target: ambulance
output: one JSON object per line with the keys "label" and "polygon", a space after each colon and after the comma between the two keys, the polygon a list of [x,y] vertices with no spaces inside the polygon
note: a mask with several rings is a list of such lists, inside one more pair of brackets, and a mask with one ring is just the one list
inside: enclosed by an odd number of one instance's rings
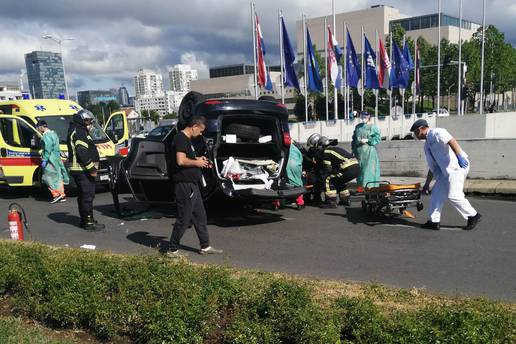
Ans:
{"label": "ambulance", "polygon": [[148,126],[138,113],[137,113],[132,109],[128,108],[111,113],[104,127],[104,131],[115,145],[116,152],[121,156],[127,156],[130,147],[131,139],[132,138],[142,133]]}
{"label": "ambulance", "polygon": [[[60,147],[63,160],[68,156],[66,141],[69,125],[74,114],[82,108],[73,101],[57,99],[32,99],[28,100],[18,100],[0,101],[0,185],[16,186],[28,186],[41,185],[41,149],[40,145],[41,135],[34,127],[38,120],[45,120],[51,130],[56,132],[60,140]],[[96,121],[90,134],[97,147],[100,157],[100,166],[96,182],[103,183],[109,183],[109,173],[108,168],[110,159],[116,155],[115,145],[106,134]]]}

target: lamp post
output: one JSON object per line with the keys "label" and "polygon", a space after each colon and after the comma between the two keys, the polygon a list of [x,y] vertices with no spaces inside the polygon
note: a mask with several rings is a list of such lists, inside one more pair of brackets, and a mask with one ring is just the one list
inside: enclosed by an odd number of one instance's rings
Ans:
{"label": "lamp post", "polygon": [[62,42],[64,41],[71,40],[75,39],[70,37],[66,38],[62,38],[62,39],[53,35],[46,34],[41,37],[44,39],[48,39],[52,40],[57,43],[58,43],[59,47],[59,51],[61,56],[63,68],[63,75],[65,87],[65,93],[66,99],[69,99],[67,83],[65,69],[63,56],[62,49]]}

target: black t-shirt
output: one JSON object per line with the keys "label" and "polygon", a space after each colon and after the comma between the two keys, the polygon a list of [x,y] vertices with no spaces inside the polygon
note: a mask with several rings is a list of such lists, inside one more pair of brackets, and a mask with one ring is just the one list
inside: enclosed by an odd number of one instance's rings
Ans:
{"label": "black t-shirt", "polygon": [[181,152],[185,153],[188,159],[195,160],[197,156],[191,140],[180,130],[175,136],[172,143],[173,168],[173,172],[172,176],[175,183],[181,182],[194,183],[199,183],[202,175],[201,168],[197,167],[186,167],[177,165],[176,156],[176,152]]}

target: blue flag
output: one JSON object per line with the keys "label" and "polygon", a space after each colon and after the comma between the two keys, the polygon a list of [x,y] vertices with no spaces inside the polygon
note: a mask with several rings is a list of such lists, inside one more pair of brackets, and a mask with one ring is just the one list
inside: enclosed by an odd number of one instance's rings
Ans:
{"label": "blue flag", "polygon": [[323,92],[323,87],[321,78],[318,71],[319,67],[314,52],[309,32],[307,27],[307,58],[307,90],[314,92]]}
{"label": "blue flag", "polygon": [[366,62],[365,71],[365,89],[380,89],[379,84],[377,71],[376,64],[376,56],[375,52],[372,48],[370,43],[364,35],[365,43],[365,48],[364,57]]}
{"label": "blue flag", "polygon": [[349,31],[347,33],[346,62],[346,66],[347,76],[346,74],[347,85],[351,87],[357,88],[360,77],[361,66],[360,66],[353,43],[350,36]]}
{"label": "blue flag", "polygon": [[405,58],[396,42],[393,42],[393,58],[391,71],[390,84],[390,88],[408,88],[410,74],[408,61]]}
{"label": "blue flag", "polygon": [[283,15],[281,18],[282,27],[283,45],[282,49],[283,49],[285,64],[284,68],[285,70],[284,75],[284,79],[283,81],[285,86],[293,87],[299,90],[300,88],[298,80],[293,65],[296,57],[294,49],[292,47],[285,25]]}
{"label": "blue flag", "polygon": [[414,69],[414,64],[410,51],[409,45],[406,43],[405,42],[403,49],[403,55],[408,64],[409,67],[409,71],[413,71]]}

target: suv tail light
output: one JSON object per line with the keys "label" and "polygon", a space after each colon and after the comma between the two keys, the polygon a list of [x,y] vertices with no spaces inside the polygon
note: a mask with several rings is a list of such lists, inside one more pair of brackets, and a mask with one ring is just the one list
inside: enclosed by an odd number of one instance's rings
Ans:
{"label": "suv tail light", "polygon": [[287,146],[291,145],[292,141],[290,134],[287,132],[283,132],[283,142],[285,146]]}
{"label": "suv tail light", "polygon": [[218,100],[208,100],[203,103],[206,105],[213,105],[222,104],[222,101]]}

